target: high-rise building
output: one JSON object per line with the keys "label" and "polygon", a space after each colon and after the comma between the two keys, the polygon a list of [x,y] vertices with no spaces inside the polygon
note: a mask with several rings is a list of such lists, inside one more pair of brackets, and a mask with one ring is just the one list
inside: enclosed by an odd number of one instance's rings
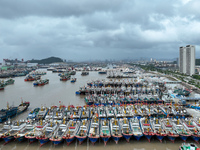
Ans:
{"label": "high-rise building", "polygon": [[179,52],[179,70],[180,72],[191,76],[191,75],[195,74],[195,46],[189,45],[185,46],[187,47],[180,47]]}

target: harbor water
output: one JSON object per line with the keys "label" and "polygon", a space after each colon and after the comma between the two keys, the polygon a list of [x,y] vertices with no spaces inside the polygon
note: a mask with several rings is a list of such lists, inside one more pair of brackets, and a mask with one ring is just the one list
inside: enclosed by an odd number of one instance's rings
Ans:
{"label": "harbor water", "polygon": [[[49,79],[49,84],[43,86],[35,87],[33,86],[33,82],[25,82],[24,79],[26,77],[20,77],[14,78],[15,84],[6,86],[4,90],[0,91],[0,109],[5,108],[8,101],[9,105],[17,106],[23,101],[30,101],[30,106],[28,110],[12,119],[13,120],[21,120],[26,119],[30,111],[37,107],[45,106],[49,107],[53,105],[58,105],[63,104],[67,106],[71,104],[75,106],[81,106],[85,105],[84,100],[84,96],[76,95],[75,93],[80,87],[85,86],[87,82],[99,79],[106,79],[106,75],[101,75],[96,72],[90,72],[88,76],[81,76],[81,72],[76,72],[76,75],[72,76],[72,78],[77,78],[77,82],[73,83],[69,81],[60,81],[60,78],[57,73],[53,73],[48,70],[46,75],[42,76],[42,79]],[[103,141],[96,142],[95,146],[91,144],[88,139],[81,145],[78,144],[78,141],[75,141],[71,144],[69,146],[65,143],[55,146],[50,142],[43,146],[44,147],[40,147],[38,142],[33,143],[29,145],[27,140],[20,143],[16,141],[12,141],[6,145],[3,145],[4,141],[0,141],[0,150],[37,150],[41,149],[44,150],[54,150],[52,149],[61,150],[67,149],[70,150],[94,150],[92,149],[99,150],[103,149],[106,150],[125,150],[123,149],[130,150],[177,150],[183,142],[181,139],[177,138],[174,143],[173,143],[166,139],[161,143],[155,137],[151,140],[150,144],[144,136],[138,141],[132,138],[128,144],[125,139],[121,139],[117,145],[111,138],[105,147]],[[190,138],[186,141],[189,143],[194,143],[194,141]],[[200,143],[196,145],[200,147]]]}

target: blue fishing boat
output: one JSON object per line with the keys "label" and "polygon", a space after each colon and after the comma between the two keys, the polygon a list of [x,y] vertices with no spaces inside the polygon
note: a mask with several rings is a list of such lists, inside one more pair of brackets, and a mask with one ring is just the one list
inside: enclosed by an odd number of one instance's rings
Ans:
{"label": "blue fishing boat", "polygon": [[123,136],[126,140],[128,143],[130,140],[130,139],[133,135],[129,122],[127,118],[122,118],[124,119],[120,119],[120,124],[122,128],[122,134]]}
{"label": "blue fishing boat", "polygon": [[134,138],[139,141],[140,139],[143,135],[142,128],[140,127],[140,123],[137,117],[133,118],[132,118],[129,120],[131,129],[133,134]]}
{"label": "blue fishing boat", "polygon": [[111,136],[110,129],[110,124],[109,120],[103,119],[105,120],[101,120],[100,125],[100,136],[102,140],[103,140],[105,145],[106,145]]}
{"label": "blue fishing boat", "polygon": [[16,107],[9,107],[9,103],[7,103],[7,109],[1,109],[0,112],[0,123],[5,121],[9,118],[13,118],[12,117],[16,116],[18,108]]}
{"label": "blue fishing boat", "polygon": [[79,144],[82,144],[84,141],[88,136],[89,128],[90,124],[90,120],[85,119],[84,118],[81,122],[80,126],[77,132],[76,136],[77,140],[78,138]]}
{"label": "blue fishing boat", "polygon": [[118,142],[122,136],[122,133],[119,121],[118,119],[112,118],[110,121],[111,135],[116,144],[118,144]]}
{"label": "blue fishing boat", "polygon": [[88,138],[89,136],[89,139],[93,145],[94,145],[99,138],[100,137],[99,132],[99,118],[97,116],[93,116],[93,119],[92,117],[90,128]]}
{"label": "blue fishing boat", "polygon": [[77,133],[78,129],[80,125],[80,121],[74,120],[69,120],[68,124],[67,125],[66,131],[63,136],[63,140],[64,138],[67,143],[67,145],[70,145],[75,139],[75,137]]}

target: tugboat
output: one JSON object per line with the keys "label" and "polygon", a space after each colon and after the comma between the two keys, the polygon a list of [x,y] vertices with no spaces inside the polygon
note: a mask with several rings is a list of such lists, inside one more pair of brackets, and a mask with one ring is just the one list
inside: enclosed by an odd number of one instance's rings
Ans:
{"label": "tugboat", "polygon": [[80,125],[80,121],[70,120],[68,123],[66,130],[66,131],[63,136],[63,140],[64,138],[67,143],[67,145],[70,145],[75,139],[75,137],[77,133],[78,129]]}
{"label": "tugboat", "polygon": [[100,136],[104,142],[105,146],[106,145],[111,136],[110,129],[110,125],[109,120],[104,120],[106,119],[102,120],[101,119],[100,126]]}
{"label": "tugboat", "polygon": [[99,134],[99,119],[95,116],[94,116],[91,121],[91,123],[88,138],[89,136],[89,140],[92,142],[93,146],[99,138],[100,137]]}
{"label": "tugboat", "polygon": [[122,137],[122,133],[119,121],[118,119],[112,118],[110,121],[110,125],[112,138],[113,138],[116,144],[118,144],[119,139]]}
{"label": "tugboat", "polygon": [[89,129],[90,121],[86,119],[83,119],[79,128],[77,132],[76,136],[77,140],[78,138],[79,144],[82,144],[85,139],[87,138]]}

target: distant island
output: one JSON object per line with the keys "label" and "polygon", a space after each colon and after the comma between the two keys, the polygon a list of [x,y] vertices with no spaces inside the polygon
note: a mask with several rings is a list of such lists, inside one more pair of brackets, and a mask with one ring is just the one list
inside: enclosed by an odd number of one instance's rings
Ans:
{"label": "distant island", "polygon": [[58,62],[62,62],[64,61],[60,58],[56,57],[51,57],[47,58],[39,60],[34,60],[34,59],[26,61],[29,63],[33,63],[44,64],[49,64]]}

